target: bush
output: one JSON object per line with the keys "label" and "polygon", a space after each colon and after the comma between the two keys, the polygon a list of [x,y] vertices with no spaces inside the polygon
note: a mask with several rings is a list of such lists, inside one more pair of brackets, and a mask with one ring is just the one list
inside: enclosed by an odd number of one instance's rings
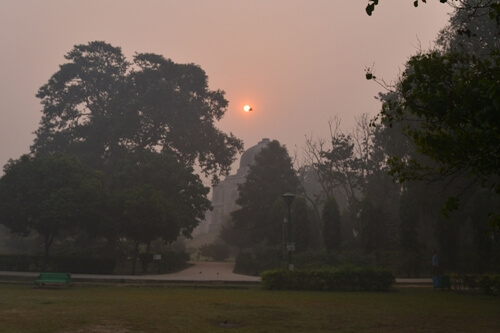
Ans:
{"label": "bush", "polygon": [[139,256],[143,272],[146,272],[148,269],[149,265],[153,260],[154,256],[153,254],[148,252],[149,253],[140,253]]}
{"label": "bush", "polygon": [[250,253],[246,253],[240,252],[236,257],[235,261],[234,272],[240,274],[253,275],[257,276],[259,274],[258,271],[258,266],[255,260],[251,254]]}
{"label": "bush", "polygon": [[343,266],[338,268],[330,267],[326,267],[318,269],[288,271],[286,270],[274,270],[263,272],[261,276],[264,288],[272,290],[278,290],[282,289],[291,290],[337,291],[385,291],[389,290],[395,280],[394,274],[386,269],[348,266]]}
{"label": "bush", "polygon": [[500,296],[500,274],[495,274],[491,275],[487,274],[478,275],[462,274],[452,274],[451,277],[452,285],[452,289],[458,292],[467,292],[478,293],[488,295]]}
{"label": "bush", "polygon": [[[98,258],[83,256],[55,256],[49,258],[46,271],[80,273],[95,274],[110,274],[114,270],[116,263],[114,259]],[[9,271],[26,271],[37,272],[42,270],[44,260],[44,256],[34,255],[5,255],[0,257],[0,270]]]}
{"label": "bush", "polygon": [[97,258],[77,256],[73,256],[71,257],[53,257],[49,258],[48,267],[51,267],[53,271],[76,273],[93,274],[111,274],[116,266],[116,261],[113,259],[101,258]]}
{"label": "bush", "polygon": [[177,271],[185,267],[190,258],[186,252],[181,252],[168,251],[161,253],[161,260],[154,261],[157,269],[160,273],[173,272]]}
{"label": "bush", "polygon": [[34,255],[0,255],[0,270],[7,271],[40,271],[43,264],[43,257]]}
{"label": "bush", "polygon": [[223,261],[229,257],[230,252],[230,248],[225,244],[218,242],[215,243],[202,245],[199,249],[201,255],[205,257],[211,258],[216,261]]}
{"label": "bush", "polygon": [[258,276],[264,271],[273,269],[283,266],[282,255],[283,255],[281,247],[260,246],[254,250],[253,254],[242,252],[236,256],[234,272],[240,274],[244,274]]}

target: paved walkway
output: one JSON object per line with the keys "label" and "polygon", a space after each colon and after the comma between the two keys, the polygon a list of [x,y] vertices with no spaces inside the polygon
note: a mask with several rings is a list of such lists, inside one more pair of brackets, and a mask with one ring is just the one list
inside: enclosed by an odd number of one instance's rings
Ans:
{"label": "paved walkway", "polygon": [[[238,283],[257,283],[261,281],[260,277],[249,276],[233,273],[234,263],[230,262],[191,262],[192,265],[186,269],[179,272],[167,274],[137,275],[109,275],[87,274],[72,274],[73,281],[91,281],[114,282],[160,282],[164,281],[187,282],[215,282]],[[0,271],[0,279],[5,280],[34,280],[39,273],[33,272],[20,272]],[[414,285],[431,285],[433,281],[429,278],[413,279],[401,278],[397,278],[395,284]]]}
{"label": "paved walkway", "polygon": [[[175,273],[165,274],[137,275],[110,275],[88,274],[72,274],[72,280],[77,281],[95,281],[114,282],[118,281],[123,282],[157,282],[166,281],[187,282],[206,281],[223,282],[233,282],[256,283],[260,282],[260,277],[249,276],[233,273],[234,263],[228,262],[191,262],[191,266],[181,271]],[[34,272],[20,272],[0,271],[0,279],[4,280],[9,279],[13,280],[18,279],[26,280],[31,279],[35,279],[38,273]]]}

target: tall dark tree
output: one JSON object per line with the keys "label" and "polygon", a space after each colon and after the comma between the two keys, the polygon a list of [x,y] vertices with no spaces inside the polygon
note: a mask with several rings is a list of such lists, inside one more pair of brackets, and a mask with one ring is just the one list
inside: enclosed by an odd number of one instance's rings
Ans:
{"label": "tall dark tree", "polygon": [[235,230],[248,235],[249,240],[251,244],[268,243],[275,238],[274,231],[282,227],[274,225],[270,221],[270,214],[273,204],[283,193],[288,192],[296,193],[299,185],[299,180],[293,168],[292,161],[287,151],[286,147],[281,145],[277,140],[272,141],[255,156],[255,164],[251,165],[245,182],[239,186],[239,196],[237,203],[241,208],[232,213]]}
{"label": "tall dark tree", "polygon": [[381,250],[387,248],[387,230],[383,213],[379,208],[372,204],[369,199],[364,199],[361,208],[359,216],[360,224],[361,227],[359,235],[362,248],[365,253],[371,253],[377,250]]}
{"label": "tall dark tree", "polygon": [[329,197],[325,203],[323,207],[322,217],[323,227],[323,240],[325,248],[328,252],[332,252],[340,249],[342,239],[341,226],[341,217],[338,205],[334,197]]}
{"label": "tall dark tree", "polygon": [[88,219],[95,217],[101,195],[101,178],[99,174],[83,166],[77,158],[58,154],[43,156],[37,156],[23,155],[19,160],[11,160],[4,168],[5,173],[0,180],[0,222],[8,227],[12,232],[27,235],[33,230],[43,237],[44,241],[45,264],[46,266],[51,247],[56,238],[65,236],[76,230]]}

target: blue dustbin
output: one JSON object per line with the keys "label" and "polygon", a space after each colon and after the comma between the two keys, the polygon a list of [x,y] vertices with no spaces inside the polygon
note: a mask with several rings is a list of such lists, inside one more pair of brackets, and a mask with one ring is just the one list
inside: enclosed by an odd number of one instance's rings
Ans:
{"label": "blue dustbin", "polygon": [[432,281],[433,279],[433,287],[436,288],[442,288],[442,277],[440,276],[433,276]]}

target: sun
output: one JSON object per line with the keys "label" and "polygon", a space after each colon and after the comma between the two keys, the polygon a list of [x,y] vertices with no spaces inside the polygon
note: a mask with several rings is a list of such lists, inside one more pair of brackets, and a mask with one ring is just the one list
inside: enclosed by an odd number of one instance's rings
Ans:
{"label": "sun", "polygon": [[244,111],[246,112],[253,111],[251,106],[247,105],[246,104],[243,108]]}

